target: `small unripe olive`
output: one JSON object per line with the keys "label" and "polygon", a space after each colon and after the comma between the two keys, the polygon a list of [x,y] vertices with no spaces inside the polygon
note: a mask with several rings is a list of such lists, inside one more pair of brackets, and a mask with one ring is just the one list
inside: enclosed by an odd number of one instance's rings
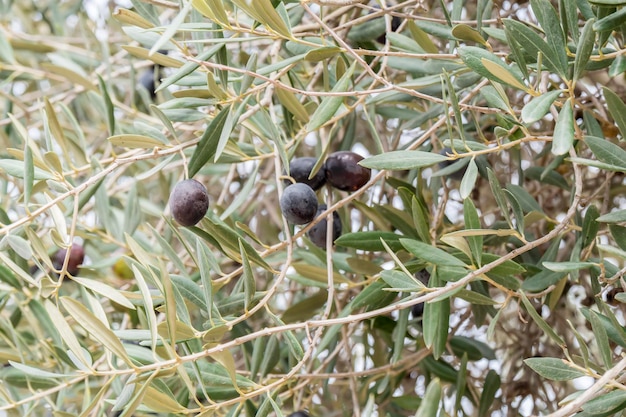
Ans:
{"label": "small unripe olive", "polygon": [[299,225],[306,224],[310,222],[314,219],[317,212],[318,205],[317,196],[311,187],[303,183],[294,183],[285,188],[280,199],[280,207],[283,215],[289,223]]}
{"label": "small unripe olive", "polygon": [[359,189],[369,181],[371,174],[371,170],[358,164],[358,162],[365,159],[360,155],[350,151],[339,151],[330,154],[325,162],[325,171],[327,182],[334,187],[344,191],[355,191]]}
{"label": "small unripe olive", "polygon": [[177,222],[183,226],[192,226],[198,223],[207,213],[209,205],[209,197],[206,188],[199,182],[193,179],[187,179],[176,184],[170,196],[170,207],[172,215]]}

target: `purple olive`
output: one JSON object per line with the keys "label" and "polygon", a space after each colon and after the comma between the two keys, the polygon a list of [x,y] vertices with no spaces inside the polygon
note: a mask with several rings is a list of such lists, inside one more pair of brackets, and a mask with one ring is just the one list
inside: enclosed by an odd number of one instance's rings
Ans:
{"label": "purple olive", "polygon": [[[79,271],[79,266],[83,263],[85,255],[84,249],[80,244],[73,243],[70,249],[69,257],[67,267],[67,272],[71,275],[77,275]],[[59,249],[55,254],[53,258],[53,264],[54,268],[58,270],[62,269],[65,258],[67,254],[67,249]]]}
{"label": "purple olive", "polygon": [[206,188],[199,182],[193,179],[188,179],[180,182],[175,186],[170,196],[170,207],[172,215],[177,222],[183,226],[192,226],[198,223],[207,213],[209,205],[209,197]]}
{"label": "purple olive", "polygon": [[356,191],[368,182],[371,176],[371,170],[358,164],[358,162],[365,159],[360,155],[350,151],[339,151],[330,154],[325,162],[325,173],[328,183],[334,187],[344,191]]}

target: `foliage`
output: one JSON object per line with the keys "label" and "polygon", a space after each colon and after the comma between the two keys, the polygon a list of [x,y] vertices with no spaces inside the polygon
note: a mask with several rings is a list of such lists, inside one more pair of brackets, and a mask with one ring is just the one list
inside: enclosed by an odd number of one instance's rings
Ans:
{"label": "foliage", "polygon": [[[350,0],[140,0],[109,2],[111,15],[94,16],[95,1],[0,2],[0,341],[0,415],[103,416],[116,415],[281,416],[306,408],[312,416],[552,415],[610,416],[626,408],[624,303],[626,244],[624,185],[626,124],[624,39],[626,3],[620,0],[440,1],[369,2]],[[321,250],[305,235],[322,217],[305,226],[289,226],[278,206],[291,158],[313,155],[320,169],[328,153],[349,149],[367,157],[360,164],[373,169],[371,181],[352,194],[324,186],[317,197],[342,219],[344,235]],[[205,185],[210,195],[210,212],[195,226],[184,228],[172,220],[167,200],[176,182],[192,177]],[[86,259],[74,277],[53,261],[55,253],[75,242],[84,246]],[[427,288],[415,275],[426,269],[431,276]],[[423,316],[413,317],[411,307],[425,302]]]}

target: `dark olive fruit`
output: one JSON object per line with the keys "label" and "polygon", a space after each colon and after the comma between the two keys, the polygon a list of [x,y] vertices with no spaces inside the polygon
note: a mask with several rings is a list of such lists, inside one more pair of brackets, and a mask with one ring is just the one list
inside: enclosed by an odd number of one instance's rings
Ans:
{"label": "dark olive fruit", "polygon": [[[317,172],[313,178],[309,179],[311,172],[317,161],[317,159],[312,157],[302,157],[293,159],[290,163],[289,168],[290,176],[294,179],[296,183],[303,183],[309,185],[314,191],[322,187],[326,181],[325,173],[323,167]],[[285,185],[289,185],[291,181],[285,181]]]}
{"label": "dark olive fruit", "polygon": [[285,188],[280,199],[280,207],[283,215],[289,223],[299,225],[306,224],[312,221],[315,217],[318,207],[317,197],[314,190],[309,186],[303,183],[294,183]]}
{"label": "dark olive fruit", "polygon": [[[422,283],[427,286],[430,278],[430,274],[425,268],[415,273],[415,277]],[[423,316],[424,307],[424,303],[420,303],[413,306],[411,310],[413,317],[416,318]]]}
{"label": "dark olive fruit", "polygon": [[[461,181],[467,169],[467,163],[462,159],[460,160],[449,160],[443,161],[438,164],[440,169],[443,169],[455,164],[460,167],[459,169],[447,175],[447,177],[453,179]],[[446,147],[440,151],[440,154],[445,156],[455,154],[451,147]]]}
{"label": "dark olive fruit", "polygon": [[288,417],[310,417],[309,414],[303,411],[298,411],[289,415]]}
{"label": "dark olive fruit", "polygon": [[[85,255],[84,249],[80,244],[73,243],[70,249],[69,257],[67,267],[67,272],[71,275],[77,275],[79,271],[79,266],[83,263]],[[59,249],[55,254],[53,260],[53,265],[55,269],[60,270],[63,266],[67,253],[67,249]]]}
{"label": "dark olive fruit", "polygon": [[155,66],[151,66],[141,74],[139,78],[139,84],[145,88],[149,93],[153,101],[156,97],[156,91],[155,80]]}
{"label": "dark olive fruit", "polygon": [[358,162],[365,159],[360,155],[350,151],[339,151],[330,154],[325,162],[325,173],[328,183],[334,187],[344,191],[356,191],[369,181],[371,174],[371,170],[358,164]]}
{"label": "dark olive fruit", "polygon": [[[309,229],[308,234],[309,239],[317,246],[322,248],[326,248],[327,232],[327,219],[325,218]],[[337,212],[333,212],[333,236],[332,241],[334,242],[341,235],[342,227],[341,220]],[[328,209],[324,203],[318,206],[316,217]]]}
{"label": "dark olive fruit", "polygon": [[188,179],[180,182],[175,186],[170,196],[170,207],[172,215],[177,222],[183,226],[192,226],[198,223],[204,217],[208,210],[209,204],[209,197],[206,188],[199,182],[193,179]]}
{"label": "dark olive fruit", "polygon": [[[402,21],[401,21],[400,17],[396,16],[392,16],[391,27],[391,31],[395,33],[400,26]],[[386,33],[384,33],[377,38],[377,42],[385,44],[386,40]]]}

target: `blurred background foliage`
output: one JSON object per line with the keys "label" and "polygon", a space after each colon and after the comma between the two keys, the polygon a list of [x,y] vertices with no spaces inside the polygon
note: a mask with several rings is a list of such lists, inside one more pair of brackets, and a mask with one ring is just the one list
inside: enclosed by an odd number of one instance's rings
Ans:
{"label": "blurred background foliage", "polygon": [[[624,301],[626,242],[624,185],[626,124],[624,39],[626,2],[620,0],[500,1],[208,0],[0,1],[0,362],[0,416],[282,416],[303,409],[313,416],[553,415],[608,416],[626,409]],[[313,156],[322,164],[329,152],[350,149],[366,157],[362,164],[374,169],[371,181],[353,194],[323,187],[317,197],[343,220],[343,235],[325,251],[305,237],[311,225],[293,228],[282,219],[278,202],[292,157]],[[210,194],[210,211],[196,227],[184,228],[172,221],[167,200],[174,184],[190,176],[204,183]],[[75,243],[85,251],[80,267],[63,251]]]}

